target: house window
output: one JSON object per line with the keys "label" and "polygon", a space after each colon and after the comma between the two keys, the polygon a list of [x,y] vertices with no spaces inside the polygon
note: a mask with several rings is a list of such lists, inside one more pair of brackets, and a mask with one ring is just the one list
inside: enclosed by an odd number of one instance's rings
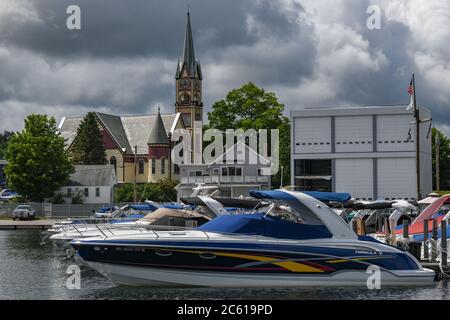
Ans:
{"label": "house window", "polygon": [[163,158],[165,157],[161,158],[161,174],[164,175],[165,173],[165,158]]}
{"label": "house window", "polygon": [[68,187],[66,196],[69,198],[73,197],[72,196],[72,190],[73,189],[69,188]]}
{"label": "house window", "polygon": [[242,176],[242,168],[238,167],[236,169],[235,175],[238,176]]}
{"label": "house window", "polygon": [[100,188],[96,187],[98,188],[95,189],[96,197],[100,197]]}
{"label": "house window", "polygon": [[235,167],[229,167],[228,170],[230,176],[235,176]]}
{"label": "house window", "polygon": [[110,159],[110,164],[114,166],[114,170],[117,175],[117,161],[116,157],[112,156]]}
{"label": "house window", "polygon": [[87,197],[85,198],[89,197],[89,188],[84,188],[84,197]]}
{"label": "house window", "polygon": [[156,159],[154,156],[151,160],[151,170],[152,174],[156,174]]}
{"label": "house window", "polygon": [[224,167],[226,168],[222,168],[222,176],[228,176],[228,168]]}
{"label": "house window", "polygon": [[178,164],[174,164],[174,174],[180,174],[180,168]]}
{"label": "house window", "polygon": [[143,159],[140,159],[138,162],[138,173],[140,174],[144,174],[144,168],[145,164]]}

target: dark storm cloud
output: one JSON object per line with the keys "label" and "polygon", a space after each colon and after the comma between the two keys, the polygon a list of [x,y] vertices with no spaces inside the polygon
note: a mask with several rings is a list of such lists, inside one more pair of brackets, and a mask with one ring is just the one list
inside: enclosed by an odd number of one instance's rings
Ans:
{"label": "dark storm cloud", "polygon": [[[432,109],[434,121],[450,129],[450,119],[447,115],[450,94],[442,89],[450,80],[450,60],[447,43],[450,38],[445,32],[450,26],[445,17],[448,8],[438,0],[428,0],[429,6],[418,0],[247,0],[160,0],[1,0],[0,6],[0,128],[19,129],[24,115],[33,112],[43,112],[61,116],[81,115],[91,109],[118,114],[143,114],[155,111],[160,104],[164,112],[173,112],[174,96],[174,77],[177,61],[181,55],[186,19],[186,6],[190,3],[196,58],[201,61],[204,78],[204,100],[207,112],[215,101],[224,97],[228,91],[249,81],[275,92],[288,109],[348,105],[408,104],[406,89],[413,71],[417,73],[418,102]],[[81,6],[82,31],[69,31],[66,27],[66,7],[73,4]],[[382,30],[367,30],[367,6],[378,3],[383,9]],[[422,24],[429,28],[425,33],[418,24]]]}

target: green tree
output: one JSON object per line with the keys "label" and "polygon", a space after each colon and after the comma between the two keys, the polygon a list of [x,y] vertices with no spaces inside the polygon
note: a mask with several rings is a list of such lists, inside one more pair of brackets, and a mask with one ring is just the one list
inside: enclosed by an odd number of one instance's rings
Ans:
{"label": "green tree", "polygon": [[[215,102],[212,107],[212,111],[208,113],[209,122],[207,128],[214,128],[223,131],[227,129],[241,129],[245,130],[252,129],[279,129],[280,147],[279,153],[280,157],[280,166],[283,166],[283,185],[289,184],[290,170],[290,127],[288,118],[283,115],[285,106],[279,102],[275,94],[271,92],[267,92],[263,89],[258,87],[250,81],[240,88],[231,90],[227,95],[225,99]],[[272,177],[272,186],[277,187],[280,185],[281,171],[280,169],[277,174]]]}
{"label": "green tree", "polygon": [[14,134],[13,132],[5,131],[2,133],[0,133],[0,159],[5,159],[6,155],[7,146],[10,139]]}
{"label": "green tree", "polygon": [[440,131],[436,128],[432,128],[432,145],[433,181],[434,190],[436,190],[436,143],[436,135],[440,136],[439,137],[439,141],[440,145],[439,150],[440,184],[440,190],[450,190],[450,139],[447,137]]}
{"label": "green tree", "polygon": [[[172,181],[168,179],[163,179],[156,183],[152,183],[138,184],[137,187],[138,198],[140,201],[151,200],[158,202],[163,202],[176,201],[177,196],[177,192],[175,188],[178,182]],[[133,202],[133,184],[129,183],[121,185],[115,189],[115,202]]]}
{"label": "green tree", "polygon": [[73,146],[71,147],[70,154],[72,160],[74,164],[85,165],[99,165],[107,163],[105,148],[100,130],[98,125],[97,118],[94,112],[89,112],[82,120],[77,130],[77,134]]}
{"label": "green tree", "polygon": [[20,132],[14,135],[9,142],[6,155],[8,162],[5,172],[8,177],[9,186],[21,195],[29,200],[41,202],[46,198],[52,197],[57,190],[64,186],[73,170],[73,167],[66,154],[64,148],[64,138],[59,135],[54,117],[49,118],[45,115],[32,114],[25,119],[25,128]]}

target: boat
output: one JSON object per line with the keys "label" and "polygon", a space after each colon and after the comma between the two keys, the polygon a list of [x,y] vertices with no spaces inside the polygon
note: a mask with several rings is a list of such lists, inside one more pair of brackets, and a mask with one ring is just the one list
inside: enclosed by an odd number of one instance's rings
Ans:
{"label": "boat", "polygon": [[256,287],[366,286],[370,276],[368,268],[379,270],[380,285],[428,285],[432,283],[435,275],[434,271],[425,268],[410,254],[366,236],[356,236],[347,223],[322,202],[304,193],[282,190],[258,191],[250,192],[253,197],[270,201],[270,205],[252,214],[223,215],[195,229],[175,231],[156,231],[152,233],[105,237],[72,240],[71,244],[85,263],[116,283],[127,285],[164,286]]}
{"label": "boat", "polygon": [[74,239],[98,237],[100,238],[109,235],[130,235],[135,233],[152,232],[155,230],[163,230],[190,227],[195,227],[203,224],[218,216],[222,215],[231,214],[226,210],[215,200],[207,196],[199,196],[195,210],[187,209],[186,206],[180,209],[165,207],[161,207],[139,219],[134,221],[119,222],[106,223],[94,225],[90,224],[80,225],[72,225],[60,229],[60,232],[51,235],[49,239],[55,241],[61,241],[66,242]]}
{"label": "boat", "polygon": [[[424,221],[427,220],[429,221],[428,226],[428,232],[431,234],[433,226],[433,220],[435,220],[438,227],[438,239],[440,239],[441,235],[440,225],[442,220],[450,218],[450,194],[448,194],[440,197],[430,202],[430,203],[411,224],[409,227],[410,240],[417,241],[423,241],[424,237]],[[403,232],[403,226],[399,226],[395,231],[397,236],[401,236]],[[450,234],[450,225],[447,225],[447,234]]]}

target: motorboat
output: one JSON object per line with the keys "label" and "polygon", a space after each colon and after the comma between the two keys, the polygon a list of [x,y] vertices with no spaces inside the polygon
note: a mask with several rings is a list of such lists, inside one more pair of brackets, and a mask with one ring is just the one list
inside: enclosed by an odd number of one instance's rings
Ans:
{"label": "motorboat", "polygon": [[[424,237],[424,221],[427,220],[429,221],[428,226],[428,232],[431,233],[433,226],[433,220],[435,220],[437,224],[438,228],[438,238],[442,237],[441,236],[440,224],[442,220],[446,219],[447,221],[450,217],[450,194],[446,194],[432,201],[409,226],[409,231],[410,239],[416,241],[423,241]],[[395,233],[399,236],[402,234],[402,225],[396,229]],[[447,234],[450,234],[450,226],[448,223],[447,228]]]}
{"label": "motorboat", "polygon": [[138,233],[152,232],[155,230],[179,229],[189,227],[196,227],[205,223],[218,216],[230,214],[230,212],[226,210],[215,200],[207,196],[198,196],[198,201],[195,210],[187,209],[178,209],[162,207],[159,208],[140,219],[133,221],[111,223],[94,225],[90,224],[84,225],[71,225],[54,234],[49,237],[50,240],[59,241],[69,241],[74,239],[98,237],[101,238],[110,235],[128,235]]}
{"label": "motorboat", "polygon": [[373,270],[378,273],[381,286],[392,285],[428,285],[432,283],[435,275],[434,271],[425,268],[410,254],[369,237],[357,236],[345,221],[338,216],[324,203],[305,193],[282,190],[252,191],[251,196],[271,202],[268,206],[252,214],[223,215],[195,229],[174,231],[156,231],[152,233],[81,239],[70,242],[87,265],[119,284],[157,286],[256,287],[366,286]]}

